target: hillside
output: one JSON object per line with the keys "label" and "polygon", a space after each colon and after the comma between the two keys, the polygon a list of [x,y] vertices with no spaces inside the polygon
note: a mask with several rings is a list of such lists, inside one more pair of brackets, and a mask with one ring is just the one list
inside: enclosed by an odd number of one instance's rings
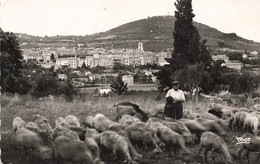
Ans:
{"label": "hillside", "polygon": [[[172,48],[173,42],[173,37],[172,33],[174,26],[175,16],[155,16],[125,24],[105,32],[90,36],[90,43],[95,45],[111,47],[118,48],[136,48],[137,42],[141,40],[144,42],[144,46],[145,50],[155,51],[159,51],[164,50],[168,48]],[[223,33],[214,28],[205,25],[200,23],[194,22],[194,24],[198,29],[202,39],[207,39],[209,48],[214,49],[219,47],[219,44],[232,48],[237,49],[243,49],[260,51],[260,43],[256,43],[256,42],[245,39],[238,36],[234,33],[229,34]]]}
{"label": "hillside", "polygon": [[[54,46],[64,46],[69,47],[73,45],[73,37],[76,42],[83,43],[87,46],[93,47],[116,48],[137,48],[137,43],[141,40],[144,44],[144,49],[151,51],[163,51],[169,48],[173,48],[173,38],[172,33],[174,26],[175,16],[156,16],[131,22],[112,29],[108,31],[87,36],[68,36],[38,37],[30,37],[26,35],[17,34],[22,42],[29,40],[31,46],[39,45],[42,46],[45,44],[37,44],[40,43],[46,43],[46,46],[52,45]],[[220,32],[216,29],[200,23],[194,22],[195,25],[198,29],[202,39],[206,39],[208,40],[207,44],[210,49],[214,49],[222,47],[227,47],[235,49],[254,51],[260,52],[260,43],[245,39],[238,36],[234,33],[229,34]]]}

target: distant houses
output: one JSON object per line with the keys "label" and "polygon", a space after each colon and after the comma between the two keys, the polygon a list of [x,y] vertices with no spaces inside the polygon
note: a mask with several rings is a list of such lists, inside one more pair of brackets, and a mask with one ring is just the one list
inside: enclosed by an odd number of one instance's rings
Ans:
{"label": "distant houses", "polygon": [[243,66],[243,63],[239,62],[241,61],[235,60],[230,60],[229,62],[225,63],[225,66],[229,68],[237,70],[241,70]]}
{"label": "distant houses", "polygon": [[67,75],[65,74],[58,74],[58,79],[63,80],[67,81],[65,80],[67,80]]}
{"label": "distant houses", "polygon": [[134,83],[134,79],[132,75],[124,75],[123,77],[122,75],[122,80],[125,84],[126,82],[128,86],[131,85],[135,84]]}
{"label": "distant houses", "polygon": [[243,65],[244,64],[237,60],[230,60],[228,59],[230,58],[225,55],[213,55],[212,58],[213,61],[223,60],[225,63],[222,64],[222,66],[226,66],[226,67],[240,71],[242,69]]}

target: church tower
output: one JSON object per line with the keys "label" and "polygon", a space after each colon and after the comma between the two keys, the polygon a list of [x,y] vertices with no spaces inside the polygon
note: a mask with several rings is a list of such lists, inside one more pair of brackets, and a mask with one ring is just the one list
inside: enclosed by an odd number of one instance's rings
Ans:
{"label": "church tower", "polygon": [[143,43],[142,42],[138,42],[138,51],[143,51]]}

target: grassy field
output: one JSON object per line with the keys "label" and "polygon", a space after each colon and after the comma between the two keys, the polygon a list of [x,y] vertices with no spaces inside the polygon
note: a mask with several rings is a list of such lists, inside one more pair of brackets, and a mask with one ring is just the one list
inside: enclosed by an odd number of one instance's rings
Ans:
{"label": "grassy field", "polygon": [[[24,163],[24,154],[23,150],[12,142],[12,121],[17,115],[26,121],[32,121],[34,114],[39,114],[49,119],[52,126],[54,127],[54,122],[57,117],[64,117],[67,115],[72,114],[76,116],[81,120],[89,115],[94,115],[97,113],[102,113],[113,120],[115,119],[115,110],[112,106],[118,102],[129,101],[138,104],[143,109],[148,109],[160,104],[164,104],[164,99],[157,101],[154,99],[158,96],[158,92],[134,92],[118,97],[94,97],[87,95],[75,98],[73,102],[68,103],[61,97],[55,97],[55,101],[51,102],[43,102],[36,100],[29,96],[11,96],[1,95],[0,100],[1,104],[1,158],[3,163],[8,163],[19,164]],[[151,151],[143,153],[143,160],[139,163],[161,163],[165,164],[172,163],[182,163],[183,156],[178,155],[174,160],[174,156],[171,158],[168,157],[168,153],[164,150],[161,154],[154,156]],[[228,132],[230,132],[227,138],[228,148],[236,160],[235,154],[237,154],[235,144],[237,142],[235,138],[242,135],[241,133],[233,132],[227,129]],[[195,155],[189,163],[203,163],[203,154]],[[211,102],[206,102],[205,101],[197,103],[201,111],[205,111]],[[107,163],[119,163],[111,154],[110,156],[102,157]],[[36,159],[30,159],[28,163],[53,163],[53,161],[40,161]],[[188,145],[189,149],[195,154],[197,154],[198,149],[198,145]],[[224,156],[218,155],[215,161],[217,163],[225,163]],[[192,105],[191,100],[184,103],[184,109],[191,109]],[[251,153],[251,162],[256,162],[256,153]],[[247,163],[246,162],[245,156],[241,161],[235,160],[236,163]]]}

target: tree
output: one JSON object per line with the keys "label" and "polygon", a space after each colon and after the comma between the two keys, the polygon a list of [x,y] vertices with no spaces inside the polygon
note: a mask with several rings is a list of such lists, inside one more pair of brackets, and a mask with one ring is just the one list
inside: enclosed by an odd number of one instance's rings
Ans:
{"label": "tree", "polygon": [[127,66],[120,63],[115,63],[117,64],[114,64],[112,69],[113,69],[114,72],[117,72],[121,70],[126,70],[127,68]]}
{"label": "tree", "polygon": [[206,43],[208,41],[205,39],[201,41],[199,46],[200,52],[199,56],[198,57],[198,62],[202,63],[204,64],[204,68],[206,68],[206,69],[210,67],[213,63],[212,59],[210,55],[210,52],[208,51]]}
{"label": "tree", "polygon": [[199,33],[197,29],[193,24],[193,18],[194,16],[192,8],[192,0],[178,0],[175,4],[176,7],[175,16],[176,19],[173,32],[174,44],[173,43],[174,49],[171,58],[166,59],[170,64],[165,66],[161,69],[159,73],[157,73],[157,78],[160,83],[160,87],[171,86],[170,82],[174,80],[170,79],[174,76],[174,72],[178,71],[184,69],[188,65],[203,65],[203,70],[207,70],[210,66],[212,62],[211,57],[206,45],[206,40],[200,41],[200,37]]}
{"label": "tree", "polygon": [[23,76],[21,72],[21,71],[23,67],[22,62],[23,56],[22,58],[22,53],[20,49],[19,43],[16,37],[13,33],[5,32],[0,28],[0,53],[1,77],[0,81],[1,89],[2,92],[17,93],[22,94],[26,94],[29,90],[28,86],[30,85]]}
{"label": "tree", "polygon": [[127,91],[128,87],[127,89],[127,83],[124,83],[122,80],[122,75],[121,77],[120,75],[116,77],[111,83],[110,87],[113,92],[117,93],[118,96],[122,95],[122,93]]}
{"label": "tree", "polygon": [[[192,0],[178,0],[175,4],[176,9],[175,13],[175,17],[176,19],[173,33],[174,41],[174,49],[170,63],[171,63],[171,66],[174,66],[174,72],[175,70],[176,69],[180,69],[184,68],[187,64],[193,64],[197,63],[199,54],[200,54],[200,37],[199,33],[197,29],[193,24],[193,17],[195,16],[192,11]],[[178,62],[173,64],[174,60]]]}
{"label": "tree", "polygon": [[98,66],[100,65],[97,66],[92,68],[91,72],[94,74],[98,73],[102,73],[106,68],[103,66]]}
{"label": "tree", "polygon": [[204,81],[202,80],[210,78],[208,72],[204,70],[204,67],[206,67],[202,64],[195,64],[193,65],[189,65],[185,68],[181,70],[177,71],[176,71],[175,75],[175,79],[179,80],[183,85],[185,85],[189,92],[192,93],[193,89],[196,89],[195,96],[194,107],[196,108],[198,100],[198,96],[199,86],[201,86]]}
{"label": "tree", "polygon": [[81,67],[81,69],[86,70],[88,69],[84,61]]}
{"label": "tree", "polygon": [[241,93],[245,94],[247,98],[247,102],[251,105],[252,95],[253,91],[257,89],[258,87],[258,85],[260,81],[259,82],[259,77],[256,75],[250,72],[244,72],[240,75],[242,76],[239,76],[237,80],[238,84],[238,88],[236,89],[239,89]]}
{"label": "tree", "polygon": [[34,85],[32,89],[32,95],[37,98],[42,97],[44,97],[50,95],[56,95],[60,94],[59,91],[60,85],[55,77],[51,76],[51,74],[45,73],[41,74],[39,74],[36,78]]}
{"label": "tree", "polygon": [[66,100],[66,101],[71,102],[73,100],[73,96],[77,94],[78,91],[76,90],[72,84],[71,80],[69,78],[66,82],[65,87],[64,85],[63,90]]}
{"label": "tree", "polygon": [[50,60],[54,60],[55,59],[54,54],[51,54],[50,59]]}

